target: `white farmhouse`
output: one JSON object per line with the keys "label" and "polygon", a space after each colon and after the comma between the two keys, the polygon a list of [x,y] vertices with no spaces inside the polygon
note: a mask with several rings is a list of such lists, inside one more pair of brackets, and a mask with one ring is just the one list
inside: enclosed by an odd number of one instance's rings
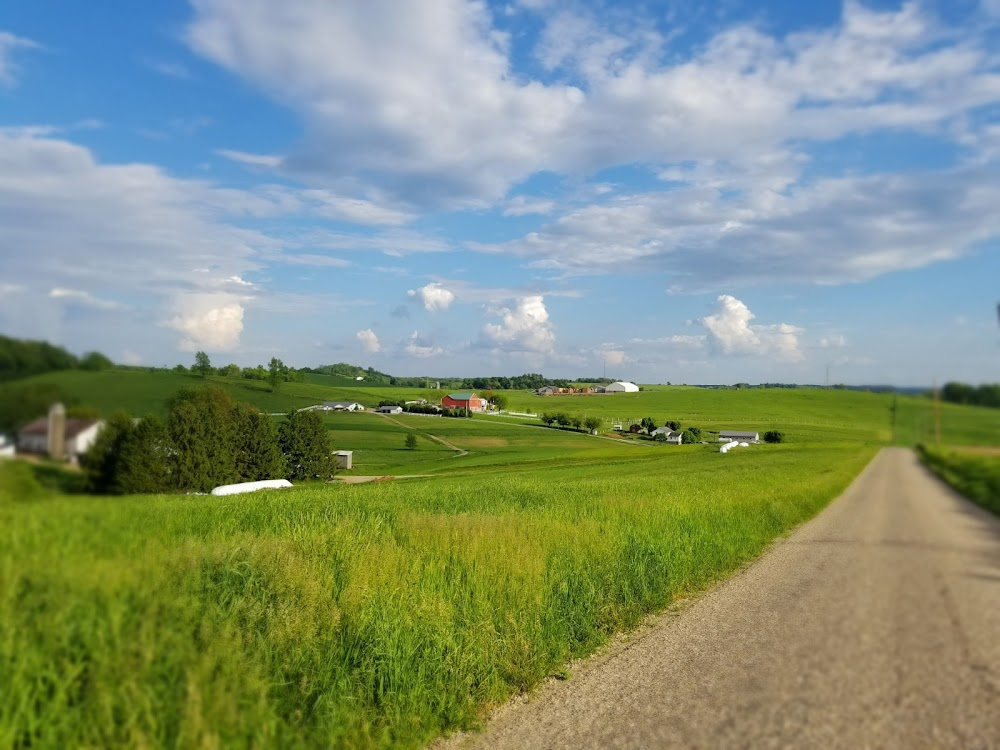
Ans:
{"label": "white farmhouse", "polygon": [[76,460],[91,447],[106,423],[102,420],[70,419],[65,418],[65,410],[61,404],[55,403],[50,410],[49,416],[37,419],[24,426],[17,434],[17,447],[19,452],[47,455],[53,458]]}
{"label": "white farmhouse", "polygon": [[378,408],[378,413],[383,414],[391,414],[395,415],[403,413],[403,407],[396,405],[383,405]]}
{"label": "white farmhouse", "polygon": [[665,435],[665,442],[670,444],[681,445],[682,443],[682,432],[673,430],[668,427],[663,427],[655,430],[650,434],[654,439],[659,435]]}
{"label": "white farmhouse", "polygon": [[614,393],[637,392],[639,391],[639,387],[635,384],[631,382],[617,381],[616,382],[606,385],[604,389],[604,393]]}

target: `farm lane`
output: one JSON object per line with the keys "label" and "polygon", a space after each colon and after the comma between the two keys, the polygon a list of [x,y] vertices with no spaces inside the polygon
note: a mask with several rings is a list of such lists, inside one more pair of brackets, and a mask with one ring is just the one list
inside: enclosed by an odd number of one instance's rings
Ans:
{"label": "farm lane", "polygon": [[549,683],[536,697],[501,708],[482,734],[454,736],[443,744],[449,747],[529,748],[765,747],[1000,748],[1000,520],[955,495],[925,471],[909,449],[884,449],[838,500],[743,571],[677,613],[665,615],[641,633],[577,668],[571,681]]}

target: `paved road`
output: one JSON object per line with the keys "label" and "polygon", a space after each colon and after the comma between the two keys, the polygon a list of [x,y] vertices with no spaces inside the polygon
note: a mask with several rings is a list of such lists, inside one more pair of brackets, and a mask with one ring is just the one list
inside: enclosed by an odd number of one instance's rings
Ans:
{"label": "paved road", "polygon": [[547,686],[536,698],[504,708],[481,735],[452,738],[448,745],[496,748],[775,748],[1000,748],[1000,520],[954,495],[929,475],[907,449],[885,449],[838,500],[747,569],[676,615],[667,615],[635,639],[575,671],[572,680]]}

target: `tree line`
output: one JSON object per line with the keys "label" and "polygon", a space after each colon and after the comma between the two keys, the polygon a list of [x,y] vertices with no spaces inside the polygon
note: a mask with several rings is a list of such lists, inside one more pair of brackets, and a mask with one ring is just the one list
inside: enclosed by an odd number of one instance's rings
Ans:
{"label": "tree line", "polygon": [[982,406],[993,408],[1000,408],[1000,384],[985,384],[978,386],[957,382],[947,382],[940,391],[942,400],[952,403]]}
{"label": "tree line", "polygon": [[110,418],[94,444],[81,460],[89,491],[101,494],[130,494],[176,492],[207,492],[216,486],[247,481],[282,478],[291,480],[328,479],[335,473],[335,464],[330,436],[317,412],[292,412],[279,424],[250,405],[236,401],[223,390],[213,387],[181,389],[169,402],[166,421],[152,415],[136,420],[127,411],[118,411]]}
{"label": "tree line", "polygon": [[79,357],[62,348],[43,341],[22,340],[0,335],[0,383],[55,371],[75,369],[92,370],[103,370],[113,366],[111,360],[99,352],[88,352]]}

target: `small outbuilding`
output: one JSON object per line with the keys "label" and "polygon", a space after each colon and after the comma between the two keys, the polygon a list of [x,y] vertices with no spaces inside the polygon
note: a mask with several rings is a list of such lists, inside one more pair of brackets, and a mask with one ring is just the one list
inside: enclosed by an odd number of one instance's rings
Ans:
{"label": "small outbuilding", "polygon": [[609,384],[604,387],[604,393],[639,392],[639,387],[635,384],[631,382],[621,381],[616,381],[616,382]]}
{"label": "small outbuilding", "polygon": [[760,443],[759,433],[754,431],[741,431],[725,430],[719,432],[718,442],[741,442]]}
{"label": "small outbuilding", "polygon": [[334,452],[336,463],[336,469],[352,469],[353,457],[353,451],[345,450],[339,450]]}
{"label": "small outbuilding", "polygon": [[396,405],[383,405],[378,408],[377,412],[381,414],[399,414],[403,413],[403,407]]}

